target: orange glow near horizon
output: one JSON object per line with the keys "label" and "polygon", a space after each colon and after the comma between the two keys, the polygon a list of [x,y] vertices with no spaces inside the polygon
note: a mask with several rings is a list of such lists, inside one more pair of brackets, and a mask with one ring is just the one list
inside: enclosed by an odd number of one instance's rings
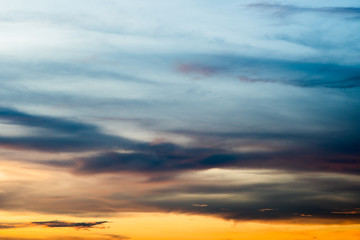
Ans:
{"label": "orange glow near horizon", "polygon": [[[228,221],[217,218],[204,216],[169,213],[133,213],[126,216],[109,218],[106,220],[110,221],[103,226],[87,229],[39,227],[35,226],[22,227],[11,229],[1,229],[0,239],[57,239],[114,239],[127,238],[135,240],[181,240],[185,239],[192,240],[259,240],[263,239],[274,240],[307,240],[311,239],[322,240],[357,240],[360,236],[360,225],[356,224],[342,225],[298,224],[274,223],[270,222],[266,223],[239,221],[241,222]],[[49,220],[60,219],[71,222],[83,222],[85,219],[53,215],[35,215],[31,213],[10,213],[2,212],[0,220],[3,222],[29,222],[43,220]],[[86,218],[86,221],[100,221],[105,218],[97,218],[90,219]]]}

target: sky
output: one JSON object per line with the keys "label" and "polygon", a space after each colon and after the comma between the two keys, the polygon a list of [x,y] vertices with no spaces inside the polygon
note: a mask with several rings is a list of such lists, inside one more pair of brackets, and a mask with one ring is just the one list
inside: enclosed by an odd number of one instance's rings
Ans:
{"label": "sky", "polygon": [[272,1],[228,0],[224,1],[206,0],[51,0],[0,0],[0,240],[178,240],[353,240],[360,239],[360,38],[360,3],[356,0],[284,0]]}

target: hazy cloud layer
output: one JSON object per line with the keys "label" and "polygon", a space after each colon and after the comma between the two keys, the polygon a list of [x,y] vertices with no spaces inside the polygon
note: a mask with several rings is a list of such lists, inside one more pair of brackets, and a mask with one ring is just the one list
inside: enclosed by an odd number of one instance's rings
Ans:
{"label": "hazy cloud layer", "polygon": [[[142,201],[153,206],[170,211],[216,215],[227,219],[242,220],[296,220],[302,222],[344,222],[348,221],[359,222],[360,216],[358,209],[359,194],[357,190],[359,186],[359,181],[352,182],[339,178],[327,178],[319,179],[315,177],[304,177],[285,183],[264,183],[258,184],[222,186],[200,185],[195,184],[191,185],[159,190],[143,197]],[[197,207],[193,205],[200,202],[203,207]],[[334,209],[344,209],[342,212]],[[334,191],[338,194],[333,195]]]}
{"label": "hazy cloud layer", "polygon": [[[265,169],[259,170],[212,169],[205,171],[189,172],[173,175],[169,179],[158,182],[150,181],[136,181],[137,175],[127,175],[128,181],[121,179],[121,175],[110,175],[102,181],[95,183],[90,181],[91,177],[78,176],[71,177],[72,185],[65,188],[56,185],[58,179],[49,179],[46,184],[33,181],[31,186],[45,189],[52,185],[52,191],[46,190],[34,192],[30,186],[13,190],[14,184],[10,186],[2,185],[3,193],[0,197],[1,201],[1,208],[8,211],[20,210],[50,214],[59,214],[94,217],[104,217],[119,213],[134,212],[170,212],[209,215],[226,219],[241,220],[254,220],[263,221],[268,220],[287,221],[306,223],[358,223],[360,219],[359,206],[360,195],[358,190],[360,186],[360,180],[358,175],[317,172],[291,172]],[[79,222],[46,221],[31,223],[37,226],[83,228],[101,226],[106,222]],[[79,177],[90,182],[85,185],[74,180]],[[1,224],[7,228],[12,227],[23,227],[23,225]],[[99,193],[98,188],[103,189],[104,193]],[[23,198],[30,199],[24,202]]]}

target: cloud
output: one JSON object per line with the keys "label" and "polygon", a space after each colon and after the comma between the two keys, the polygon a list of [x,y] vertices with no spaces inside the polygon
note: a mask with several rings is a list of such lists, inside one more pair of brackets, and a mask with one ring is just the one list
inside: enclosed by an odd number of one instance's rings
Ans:
{"label": "cloud", "polygon": [[351,17],[351,19],[358,18],[360,17],[360,7],[304,7],[293,5],[276,4],[266,3],[256,3],[252,4],[248,4],[244,6],[255,9],[265,10],[273,13],[278,16],[285,16],[294,14],[305,13],[318,13],[329,14],[333,15]]}
{"label": "cloud", "polygon": [[335,214],[348,215],[346,214],[353,215],[360,215],[360,208],[356,208],[354,209],[349,211],[337,212],[339,211],[333,212],[331,212]]}
{"label": "cloud", "polygon": [[95,132],[99,130],[96,127],[91,125],[79,123],[63,119],[27,114],[22,112],[7,108],[2,107],[0,110],[0,119],[7,122],[24,126],[33,127],[39,127],[52,130],[61,133]]}
{"label": "cloud", "polygon": [[14,124],[26,127],[36,127],[41,130],[33,130],[31,136],[18,136],[14,137],[10,136],[0,136],[0,146],[5,147],[12,147],[16,148],[46,151],[58,151],[73,152],[91,150],[98,150],[122,148],[130,148],[128,147],[136,148],[137,142],[116,136],[108,135],[101,132],[98,128],[93,125],[68,120],[54,117],[38,116],[25,113],[11,109],[2,107],[0,110],[0,120],[4,121],[8,124]]}
{"label": "cloud", "polygon": [[0,229],[8,229],[17,228],[18,226],[14,224],[0,224]]}
{"label": "cloud", "polygon": [[200,208],[204,207],[208,207],[208,205],[206,204],[194,204],[191,206],[196,207],[202,207]]}
{"label": "cloud", "polygon": [[104,235],[99,235],[95,237],[77,237],[66,235],[68,236],[55,236],[49,237],[49,236],[41,238],[24,238],[6,237],[0,237],[0,240],[65,240],[63,239],[70,240],[122,240],[131,239],[131,238],[126,236],[120,235],[106,234],[102,234]]}
{"label": "cloud", "polygon": [[200,149],[185,148],[169,143],[148,146],[148,150],[140,153],[126,153],[110,152],[96,155],[92,157],[75,159],[76,167],[75,171],[81,173],[121,172],[145,172],[149,173],[178,171],[213,168],[214,167],[229,166],[236,162],[247,158],[247,160],[253,159],[252,155],[245,156],[228,153],[219,149],[204,148]]}
{"label": "cloud", "polygon": [[67,228],[86,229],[93,228],[93,227],[101,225],[102,225],[109,222],[108,221],[88,222],[72,222],[60,221],[57,220],[53,221],[44,221],[40,222],[20,223],[0,223],[0,230],[3,229],[11,229],[28,227],[39,226],[43,226],[51,228]]}
{"label": "cloud", "polygon": [[263,212],[272,211],[276,211],[279,209],[258,209],[259,212]]}
{"label": "cloud", "polygon": [[105,223],[108,223],[108,221],[89,222],[71,222],[59,221],[55,220],[56,221],[33,222],[32,223],[32,224],[42,226],[53,228],[64,228],[64,227],[68,228],[87,229],[92,228],[95,226],[101,225]]}
{"label": "cloud", "polygon": [[[360,173],[360,167],[358,159],[360,152],[357,146],[356,140],[360,133],[354,131],[350,133],[339,133],[335,136],[331,133],[316,134],[301,133],[248,133],[217,133],[213,135],[210,133],[192,132],[200,141],[212,139],[216,141],[224,138],[240,142],[234,146],[248,148],[245,152],[210,147],[188,148],[169,143],[164,143],[156,145],[150,145],[139,152],[130,153],[108,152],[86,157],[69,160],[70,169],[78,173],[88,174],[101,173],[130,172],[139,172],[153,174],[176,172],[217,168],[255,168],[284,169],[294,171],[316,171],[335,172]],[[47,161],[41,163],[56,166],[56,162]],[[183,134],[191,134],[191,132],[183,132]],[[259,152],[258,148],[265,149]],[[277,146],[273,147],[276,142]]]}
{"label": "cloud", "polygon": [[238,56],[222,55],[208,55],[203,57],[198,57],[191,65],[199,66],[203,69],[218,69],[211,74],[222,78],[226,77],[229,81],[236,79],[243,83],[275,83],[289,85],[304,88],[333,88],[337,89],[356,88],[360,86],[360,73],[358,65],[345,65],[330,63],[326,63],[296,60],[286,60],[267,58],[248,57],[239,55]]}
{"label": "cloud", "polygon": [[[119,136],[114,136],[102,133],[98,128],[92,125],[59,118],[32,115],[6,108],[0,108],[0,119],[9,123],[21,125],[27,127],[36,127],[47,131],[36,131],[29,136],[6,136],[0,137],[0,145],[6,147],[54,152],[59,151],[77,152],[93,150],[98,152],[90,156],[65,160],[55,160],[27,161],[57,167],[63,167],[75,173],[89,174],[100,173],[133,172],[140,172],[153,175],[153,179],[160,179],[165,176],[154,176],[158,174],[167,174],[171,172],[178,172],[216,168],[261,168],[297,170],[358,173],[360,170],[358,158],[360,151],[357,145],[357,140],[360,135],[360,131],[352,130],[338,130],[327,133],[319,133],[305,132],[301,133],[288,131],[266,132],[235,132],[229,133],[223,132],[177,131],[178,134],[187,135],[200,141],[207,140],[220,140],[225,138],[234,141],[234,146],[221,145],[217,147],[185,147],[169,142],[155,144],[148,142],[138,142]],[[357,123],[349,122],[345,129],[356,129]],[[250,149],[245,151],[234,150],[234,147]],[[258,151],[259,147],[265,150]],[[356,119],[360,116],[352,116]],[[122,152],[116,150],[128,150]]]}
{"label": "cloud", "polygon": [[181,63],[176,66],[176,70],[181,73],[186,74],[198,75],[200,76],[209,77],[216,74],[218,72],[222,70],[215,67],[209,66],[193,63]]}
{"label": "cloud", "polygon": [[[8,237],[0,237],[0,240],[45,240],[45,238],[24,238]],[[47,237],[46,239],[48,239]]]}
{"label": "cloud", "polygon": [[[81,181],[89,183],[80,185],[74,180],[80,176],[73,177],[66,179],[71,183],[67,188],[57,187],[59,179],[48,179],[47,187],[34,182],[20,188],[13,184],[7,189],[2,184],[3,193],[0,197],[1,201],[0,208],[10,211],[16,210],[36,212],[44,214],[62,214],[76,216],[97,216],[108,217],[118,213],[139,212],[170,212],[212,216],[227,219],[237,220],[278,221],[300,221],[305,224],[310,214],[316,223],[358,223],[360,219],[358,212],[360,197],[360,180],[359,175],[303,171],[290,172],[281,170],[257,169],[224,169],[217,168],[209,170],[193,171],[173,174],[171,181],[157,183],[141,181],[134,175],[123,174],[107,175],[94,181],[95,176],[91,175],[87,177],[81,176]],[[106,221],[90,222],[42,221],[25,226],[65,227],[82,228],[100,226]],[[44,188],[43,192],[33,192],[33,188]],[[63,197],[54,197],[61,193],[67,195]],[[99,187],[107,191],[98,193]],[[4,223],[5,226],[15,226],[10,223]],[[129,181],[125,180],[131,177],[135,177]],[[52,187],[52,191],[48,191],[48,187]],[[23,225],[14,225],[20,227]]]}
{"label": "cloud", "polygon": [[108,237],[112,240],[126,240],[131,239],[130,237],[122,235],[108,234],[104,235],[104,236]]}
{"label": "cloud", "polygon": [[[166,211],[197,214],[214,215],[225,219],[242,220],[294,220],[306,223],[308,217],[314,218],[316,223],[341,223],[343,222],[360,223],[360,215],[357,207],[360,199],[360,195],[353,184],[360,186],[359,178],[353,182],[343,177],[338,176],[321,178],[313,177],[303,177],[299,177],[282,183],[278,182],[255,184],[242,184],[229,186],[221,184],[216,185],[207,184],[202,185],[197,183],[153,191],[137,199],[139,201]],[[194,207],[193,202],[198,201],[206,202],[207,207]],[[336,181],[337,182],[333,187],[331,183]],[[347,209],[354,209],[345,211]]]}
{"label": "cloud", "polygon": [[[359,180],[355,177],[360,173],[359,126],[359,104],[360,70],[358,61],[358,21],[342,21],[360,19],[359,7],[304,7],[292,5],[262,3],[246,5],[239,14],[238,1],[220,3],[201,1],[117,1],[107,4],[97,1],[75,3],[71,1],[45,2],[16,4],[8,2],[14,7],[2,6],[0,19],[3,26],[0,93],[3,106],[0,110],[0,124],[29,131],[0,136],[0,149],[13,149],[13,158],[1,154],[1,162],[24,168],[24,181],[17,180],[18,171],[1,172],[6,180],[0,183],[0,208],[4,210],[86,216],[100,216],[130,211],[142,212],[153,211],[210,215],[226,219],[245,220],[327,219],[336,222],[344,220],[359,222]],[[30,226],[83,229],[104,226],[105,222],[36,221]],[[284,172],[291,173],[293,178],[264,179],[264,172],[242,179],[243,173],[226,182],[229,173],[248,169],[273,171],[274,178]],[[278,17],[294,16],[295,21],[283,21],[279,24],[257,17],[249,9],[272,14]],[[213,170],[223,173],[215,181],[212,177],[193,179],[189,176]],[[100,235],[93,239],[129,239],[120,235]],[[0,229],[20,228],[24,225],[1,223]],[[73,10],[85,3],[86,14],[79,15]],[[44,116],[46,109],[56,112],[57,117]],[[204,81],[188,81],[188,78],[198,78]],[[97,124],[82,122],[84,118]],[[322,174],[338,177],[325,178]],[[17,109],[31,109],[26,112]]]}

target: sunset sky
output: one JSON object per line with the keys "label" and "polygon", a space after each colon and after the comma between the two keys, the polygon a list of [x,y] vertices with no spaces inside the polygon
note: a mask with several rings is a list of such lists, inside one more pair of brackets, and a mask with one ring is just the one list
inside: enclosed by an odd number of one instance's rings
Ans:
{"label": "sunset sky", "polygon": [[0,0],[0,240],[274,240],[360,240],[360,2],[356,0],[282,0],[274,1],[224,0]]}

